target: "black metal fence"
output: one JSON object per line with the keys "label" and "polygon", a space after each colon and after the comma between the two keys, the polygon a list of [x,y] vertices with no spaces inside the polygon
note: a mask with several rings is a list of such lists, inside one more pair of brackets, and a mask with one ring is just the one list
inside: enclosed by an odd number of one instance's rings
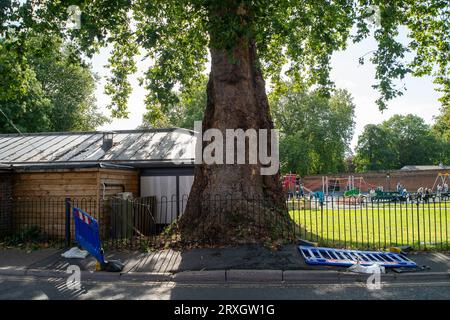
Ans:
{"label": "black metal fence", "polygon": [[88,198],[79,199],[59,198],[39,197],[31,198],[14,198],[8,199],[9,207],[9,211],[5,211],[1,210],[2,206],[0,204],[0,215],[9,215],[7,231],[2,234],[2,241],[9,245],[16,245],[25,243],[57,246],[61,246],[67,243],[67,237],[71,238],[74,233],[74,223],[68,223],[67,216],[69,217],[69,222],[73,219],[69,213],[71,206],[76,206],[90,213],[94,218],[98,218],[97,200]]}
{"label": "black metal fence", "polygon": [[72,210],[75,206],[87,213],[98,221],[100,229],[100,235],[104,246],[124,247],[150,246],[165,243],[166,237],[165,229],[181,215],[187,201],[187,196],[179,197],[173,196],[169,198],[146,197],[131,199],[124,199],[116,197],[108,199],[84,198],[52,198],[48,197],[24,198],[11,198],[0,201],[0,218],[4,218],[5,231],[0,236],[0,241],[8,245],[29,244],[59,246],[67,246],[73,243],[75,234]]}
{"label": "black metal fence", "polygon": [[450,198],[433,196],[427,199],[420,199],[400,201],[380,201],[372,200],[368,197],[329,197],[322,200],[315,198],[294,198],[287,201],[289,215],[298,227],[295,230],[300,238],[319,243],[324,246],[366,249],[379,249],[405,245],[411,246],[417,249],[427,249],[448,250],[450,246],[449,230],[450,226]]}
{"label": "black metal fence", "polygon": [[[286,200],[286,210],[282,210],[265,199],[249,198],[244,199],[218,195],[201,199],[195,203],[196,219],[190,220],[198,241],[216,241],[218,236],[225,240],[242,236],[248,239],[264,239],[281,234],[287,242],[303,239],[319,243],[324,246],[366,249],[377,249],[400,245],[409,245],[419,249],[429,249],[446,250],[450,249],[449,233],[450,221],[450,199],[440,197],[432,197],[426,201],[373,201],[364,197],[293,198]],[[172,234],[166,230],[183,215],[187,201],[187,196],[177,197],[149,197],[130,199],[113,198],[108,200],[64,198],[23,198],[10,200],[8,207],[10,215],[8,233],[2,241],[11,244],[29,242],[53,245],[63,245],[73,241],[74,229],[71,211],[72,207],[78,207],[99,221],[101,238],[105,247],[141,248],[164,244],[172,239]],[[7,213],[0,210],[0,216]]]}
{"label": "black metal fence", "polygon": [[8,228],[10,223],[11,213],[11,202],[10,200],[12,196],[12,179],[10,174],[0,172],[0,230],[0,236],[8,232]]}

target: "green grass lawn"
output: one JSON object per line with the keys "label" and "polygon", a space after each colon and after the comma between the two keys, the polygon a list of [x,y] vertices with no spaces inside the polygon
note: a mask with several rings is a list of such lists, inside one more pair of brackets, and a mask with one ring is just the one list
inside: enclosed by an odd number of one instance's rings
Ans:
{"label": "green grass lawn", "polygon": [[425,204],[403,204],[386,203],[361,205],[361,204],[338,206],[325,205],[323,209],[317,208],[294,210],[290,210],[290,216],[300,228],[296,229],[301,238],[317,242],[321,245],[365,249],[376,249],[385,248],[396,245],[410,245],[422,249],[450,249],[450,201]]}

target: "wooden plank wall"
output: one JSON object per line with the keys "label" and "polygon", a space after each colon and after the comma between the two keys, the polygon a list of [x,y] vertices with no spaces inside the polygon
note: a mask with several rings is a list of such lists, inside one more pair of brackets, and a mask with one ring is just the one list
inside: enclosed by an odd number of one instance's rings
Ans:
{"label": "wooden plank wall", "polygon": [[[99,174],[99,196],[102,199],[106,199],[116,195],[116,194],[124,191],[127,192],[132,192],[134,197],[139,196],[138,172],[133,170],[100,169]],[[110,184],[115,184],[115,186],[108,186],[105,188],[103,188],[103,183]],[[124,185],[124,190],[120,185]]]}
{"label": "wooden plank wall", "polygon": [[[99,221],[103,236],[107,234],[109,220],[108,211],[104,204],[108,198],[124,190],[120,187],[107,187],[103,194],[103,182],[124,185],[126,192],[132,192],[134,196],[138,196],[138,170],[107,169],[101,168],[89,168],[87,169],[73,169],[31,172],[15,172],[13,179],[13,197],[18,200],[14,202],[12,218],[16,230],[27,225],[38,225],[47,234],[59,237],[64,237],[65,212],[64,199],[68,197],[74,199],[76,205],[90,214]],[[72,237],[74,232],[72,222]]]}
{"label": "wooden plank wall", "polygon": [[98,168],[93,169],[82,169],[46,171],[30,172],[18,172],[14,174],[13,183],[13,194],[14,198],[31,197],[97,197],[97,184],[99,172]]}

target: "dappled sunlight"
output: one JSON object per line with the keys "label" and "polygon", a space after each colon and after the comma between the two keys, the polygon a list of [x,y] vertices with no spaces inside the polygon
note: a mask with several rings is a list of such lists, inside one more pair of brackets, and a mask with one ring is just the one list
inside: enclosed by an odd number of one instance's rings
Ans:
{"label": "dappled sunlight", "polygon": [[77,299],[81,297],[83,295],[87,294],[88,291],[84,288],[82,284],[80,289],[73,289],[68,287],[65,278],[61,279],[62,278],[50,278],[47,280],[49,284],[52,284],[57,291],[57,295],[52,297],[52,299],[58,299],[58,296],[62,297],[66,297],[63,299]]}
{"label": "dappled sunlight", "polygon": [[176,250],[170,249],[165,249],[163,250],[153,251],[149,253],[144,254],[138,259],[132,265],[127,272],[145,272],[166,273],[173,272],[179,269],[181,262],[181,252]]}
{"label": "dappled sunlight", "polygon": [[141,299],[152,300],[165,300],[170,298],[170,291],[174,285],[167,283],[136,282],[135,283],[120,281],[115,282],[107,283],[99,282],[86,284],[89,288],[85,296],[79,297],[82,299],[99,299],[116,300],[137,300]]}

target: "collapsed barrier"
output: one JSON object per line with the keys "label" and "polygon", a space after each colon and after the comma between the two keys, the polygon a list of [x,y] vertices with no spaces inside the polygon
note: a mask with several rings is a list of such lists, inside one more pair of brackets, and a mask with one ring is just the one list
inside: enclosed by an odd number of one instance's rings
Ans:
{"label": "collapsed barrier", "polygon": [[298,249],[304,258],[307,264],[314,265],[340,266],[345,267],[349,267],[355,264],[359,264],[363,266],[369,266],[375,263],[387,268],[394,268],[407,267],[412,268],[417,267],[417,264],[400,253],[351,250],[325,248],[319,247],[299,246]]}
{"label": "collapsed barrier", "polygon": [[75,227],[75,241],[77,242],[78,246],[87,251],[95,258],[100,266],[100,270],[115,272],[121,272],[125,264],[117,260],[106,261],[104,258],[104,252],[101,245],[98,222],[88,214],[80,209],[73,206],[73,216]]}

